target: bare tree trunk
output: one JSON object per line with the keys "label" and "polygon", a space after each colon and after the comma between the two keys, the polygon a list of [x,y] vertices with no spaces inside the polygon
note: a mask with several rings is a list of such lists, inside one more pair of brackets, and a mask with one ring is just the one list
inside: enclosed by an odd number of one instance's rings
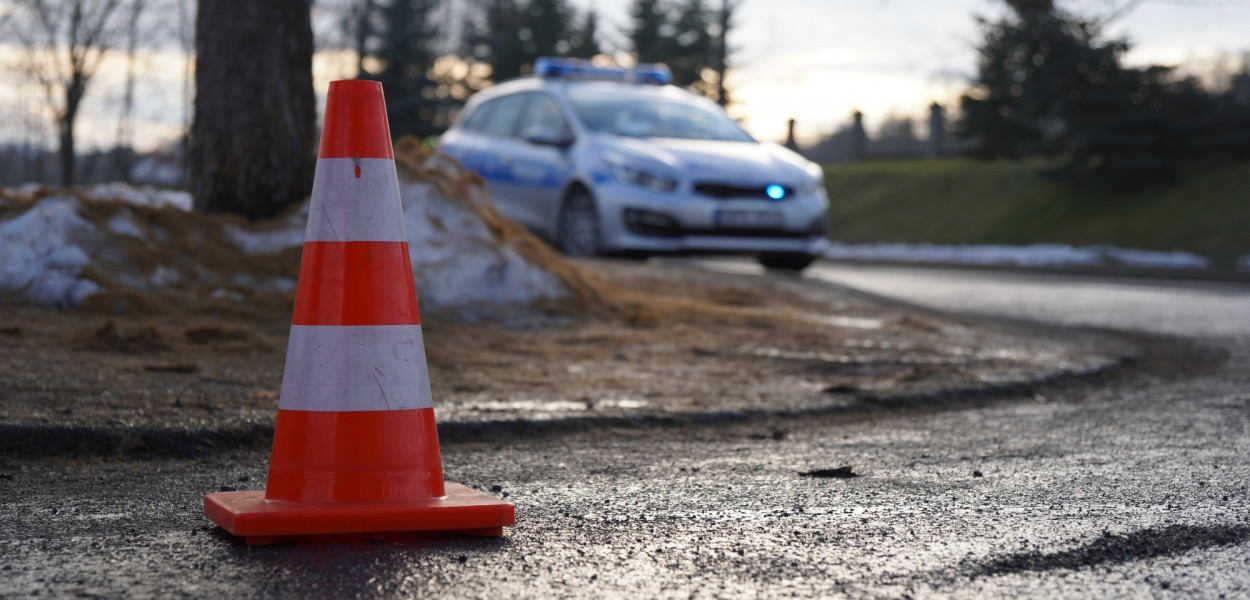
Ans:
{"label": "bare tree trunk", "polygon": [[68,188],[73,186],[76,172],[75,133],[76,116],[85,90],[83,78],[74,73],[65,89],[64,110],[60,116],[58,124],[59,136],[59,148],[60,178],[62,187]]}
{"label": "bare tree trunk", "polygon": [[269,218],[285,207],[308,196],[313,178],[316,109],[311,70],[313,48],[309,0],[200,0],[196,24],[196,100],[190,152],[190,184],[196,211],[240,214],[252,219]]}
{"label": "bare tree trunk", "polygon": [[127,66],[122,103],[119,118],[114,153],[115,162],[114,167],[119,174],[118,179],[126,183],[130,182],[133,163],[133,126],[132,121],[136,72],[136,56],[140,32],[139,27],[139,20],[144,8],[144,0],[134,0],[126,27],[126,52]]}

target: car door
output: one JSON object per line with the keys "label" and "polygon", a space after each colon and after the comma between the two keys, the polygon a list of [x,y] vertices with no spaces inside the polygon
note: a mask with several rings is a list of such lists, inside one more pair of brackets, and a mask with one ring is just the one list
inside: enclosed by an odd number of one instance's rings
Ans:
{"label": "car door", "polygon": [[512,94],[486,101],[470,115],[463,126],[464,132],[448,150],[450,154],[457,157],[465,167],[480,174],[486,182],[492,201],[501,214],[508,218],[528,224],[513,169],[517,154],[525,146],[515,136],[517,120],[524,105],[526,94]]}
{"label": "car door", "polygon": [[512,165],[517,197],[526,221],[550,236],[554,236],[561,195],[574,170],[568,149],[573,142],[573,135],[558,105],[552,97],[540,91],[528,94],[517,124],[518,139],[526,146],[516,154]]}

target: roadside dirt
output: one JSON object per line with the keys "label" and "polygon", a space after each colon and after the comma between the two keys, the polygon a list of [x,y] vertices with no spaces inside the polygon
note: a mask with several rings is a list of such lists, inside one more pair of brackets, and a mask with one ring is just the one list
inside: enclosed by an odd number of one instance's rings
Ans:
{"label": "roadside dirt", "polygon": [[[423,325],[436,409],[441,423],[611,417],[752,411],[781,412],[849,406],[872,399],[993,386],[1106,367],[1134,352],[1099,336],[1064,336],[958,319],[878,303],[847,291],[783,276],[730,276],[659,264],[595,260],[579,264],[624,298],[614,313],[522,310],[501,322],[458,323],[426,319]],[[0,299],[0,427],[141,428],[197,430],[272,424],[278,404],[292,297],[250,304],[226,300],[204,303],[145,300],[94,308],[59,310]]]}

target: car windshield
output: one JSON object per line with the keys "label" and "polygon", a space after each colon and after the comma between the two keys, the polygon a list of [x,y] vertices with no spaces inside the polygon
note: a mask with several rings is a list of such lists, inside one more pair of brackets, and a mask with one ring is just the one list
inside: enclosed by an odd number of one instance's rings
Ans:
{"label": "car windshield", "polygon": [[588,89],[572,89],[567,96],[578,118],[592,131],[639,138],[662,138],[746,142],[754,140],[732,120],[717,108],[703,106],[695,102],[636,93],[623,94],[618,90]]}

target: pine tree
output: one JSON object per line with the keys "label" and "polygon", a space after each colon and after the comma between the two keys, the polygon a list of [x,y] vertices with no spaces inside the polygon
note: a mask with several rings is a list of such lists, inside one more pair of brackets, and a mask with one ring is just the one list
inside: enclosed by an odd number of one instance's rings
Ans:
{"label": "pine tree", "polygon": [[666,62],[671,57],[673,48],[671,20],[666,7],[660,0],[634,0],[630,12],[633,23],[628,33],[633,51],[638,61],[644,63]]}
{"label": "pine tree", "polygon": [[962,136],[980,139],[977,154],[985,158],[1053,155],[1062,151],[1065,134],[1070,128],[1072,118],[1081,118],[1079,107],[1094,100],[1122,75],[1119,59],[1128,46],[1120,40],[1102,41],[1097,23],[1060,12],[1051,0],[1007,0],[1014,14],[996,22],[980,21],[985,39],[979,50],[978,71],[972,91],[961,98],[962,119],[958,128]]}
{"label": "pine tree", "polygon": [[520,76],[525,65],[526,56],[519,33],[523,26],[523,16],[521,7],[516,0],[480,0],[472,7],[475,13],[468,23],[466,37],[469,48],[468,54],[472,59],[487,64],[492,68],[490,79],[496,82]]}
{"label": "pine tree", "polygon": [[446,108],[435,94],[436,87],[429,74],[437,56],[436,47],[438,26],[433,17],[439,0],[391,0],[381,8],[382,24],[376,56],[383,65],[382,70],[371,78],[383,84],[392,136],[398,137],[404,134],[412,134],[422,137],[439,133],[440,128],[434,123],[437,112]]}
{"label": "pine tree", "polygon": [[574,30],[568,55],[572,57],[588,59],[603,53],[598,40],[598,23],[599,17],[597,11],[592,8],[585,13],[581,26]]}
{"label": "pine tree", "polygon": [[572,11],[564,0],[530,0],[523,9],[522,38],[526,64],[531,65],[537,58],[545,56],[567,56],[571,48],[571,37]]}
{"label": "pine tree", "polygon": [[723,107],[727,106],[730,101],[728,91],[725,86],[725,81],[729,63],[729,57],[732,50],[728,42],[729,33],[734,26],[733,19],[735,12],[743,0],[722,0],[721,6],[715,13],[716,25],[712,39],[710,65],[715,74],[714,91],[714,97],[717,103]]}
{"label": "pine tree", "polygon": [[674,24],[675,34],[671,41],[672,53],[667,61],[672,71],[675,84],[684,87],[693,87],[699,91],[708,92],[713,91],[704,89],[703,73],[704,69],[712,68],[713,56],[713,39],[709,31],[711,27],[711,15],[704,5],[703,0],[685,0],[677,9]]}

